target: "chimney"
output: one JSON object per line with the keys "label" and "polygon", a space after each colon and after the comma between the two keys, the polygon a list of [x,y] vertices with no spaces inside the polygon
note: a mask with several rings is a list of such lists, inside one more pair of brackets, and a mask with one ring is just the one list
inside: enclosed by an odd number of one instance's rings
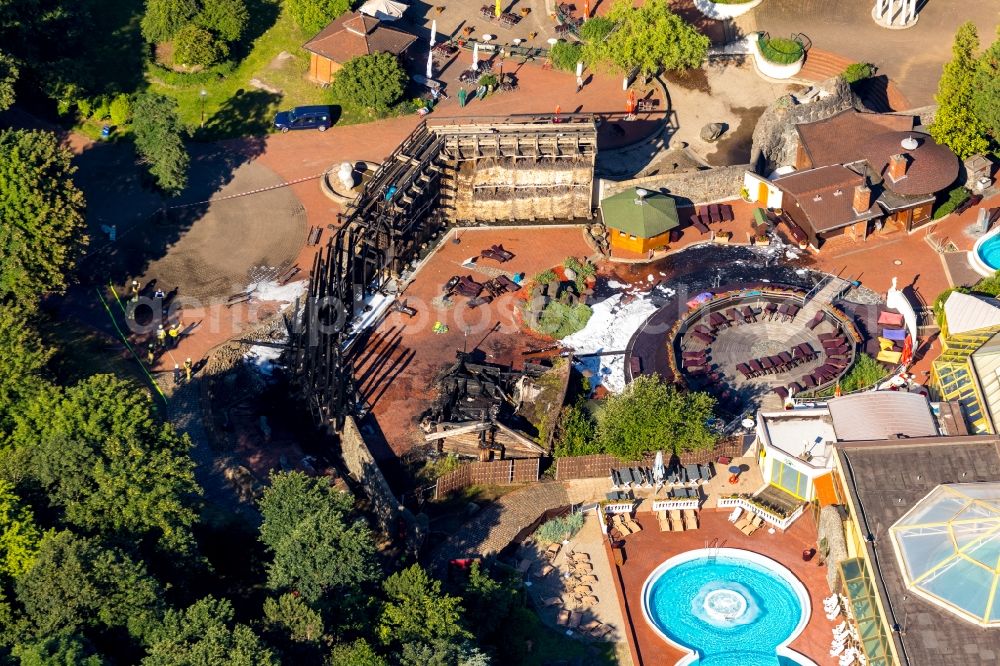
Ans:
{"label": "chimney", "polygon": [[865,184],[855,186],[853,204],[853,208],[856,213],[860,213],[868,211],[871,207],[871,190]]}
{"label": "chimney", "polygon": [[908,156],[904,153],[891,155],[889,159],[888,172],[889,178],[894,182],[899,180],[906,175],[908,164]]}

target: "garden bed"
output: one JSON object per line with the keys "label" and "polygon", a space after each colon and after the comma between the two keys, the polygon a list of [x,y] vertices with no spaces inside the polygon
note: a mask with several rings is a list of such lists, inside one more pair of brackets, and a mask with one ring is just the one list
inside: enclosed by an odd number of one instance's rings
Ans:
{"label": "garden bed", "polygon": [[799,73],[805,58],[805,49],[802,43],[796,40],[783,38],[771,38],[764,33],[753,33],[747,37],[753,53],[755,65],[758,73],[767,78],[781,80],[792,78]]}

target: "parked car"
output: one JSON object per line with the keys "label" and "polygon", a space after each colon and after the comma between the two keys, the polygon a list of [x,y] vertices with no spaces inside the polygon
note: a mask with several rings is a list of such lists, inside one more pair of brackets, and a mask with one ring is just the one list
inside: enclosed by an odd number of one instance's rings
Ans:
{"label": "parked car", "polygon": [[274,128],[284,133],[290,130],[307,129],[315,128],[322,132],[329,128],[331,121],[331,111],[329,106],[303,106],[296,107],[289,111],[283,111],[276,114],[274,122]]}

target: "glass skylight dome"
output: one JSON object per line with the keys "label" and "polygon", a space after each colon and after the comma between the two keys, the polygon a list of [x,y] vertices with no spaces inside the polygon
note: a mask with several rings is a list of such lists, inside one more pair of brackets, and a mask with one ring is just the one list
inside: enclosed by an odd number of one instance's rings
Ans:
{"label": "glass skylight dome", "polygon": [[963,483],[938,485],[890,528],[890,534],[906,585],[914,593],[980,626],[1000,626],[1000,596],[998,586],[1000,575],[1000,483]]}

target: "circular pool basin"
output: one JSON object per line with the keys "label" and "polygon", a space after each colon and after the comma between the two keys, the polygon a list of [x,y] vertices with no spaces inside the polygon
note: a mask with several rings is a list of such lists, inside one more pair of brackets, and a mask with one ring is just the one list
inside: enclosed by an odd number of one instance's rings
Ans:
{"label": "circular pool basin", "polygon": [[760,554],[738,549],[722,548],[690,551],[667,560],[651,572],[642,589],[642,606],[646,621],[663,639],[688,653],[677,665],[723,666],[815,666],[814,662],[789,648],[788,644],[798,636],[808,621],[810,613],[809,596],[803,585],[786,567]]}
{"label": "circular pool basin", "polygon": [[995,271],[1000,267],[1000,235],[994,234],[985,239],[983,243],[978,248],[978,253],[980,257],[987,266]]}

